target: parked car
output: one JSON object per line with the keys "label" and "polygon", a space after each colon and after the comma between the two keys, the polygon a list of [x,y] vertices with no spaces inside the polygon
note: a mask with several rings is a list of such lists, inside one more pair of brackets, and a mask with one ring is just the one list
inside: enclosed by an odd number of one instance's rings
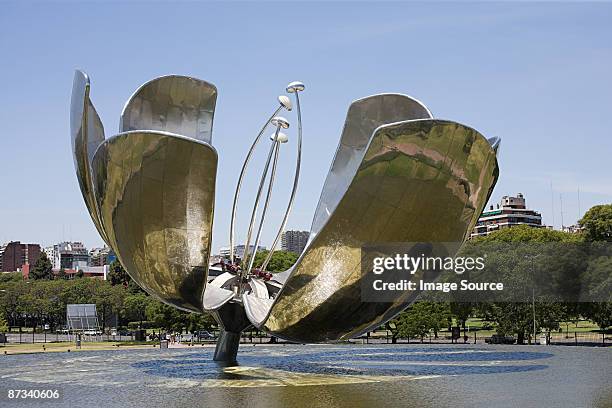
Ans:
{"label": "parked car", "polygon": [[199,331],[194,334],[196,335],[198,340],[208,340],[213,339],[216,337],[208,331],[204,330],[203,331]]}
{"label": "parked car", "polygon": [[486,344],[487,343],[492,344],[514,344],[516,340],[515,339],[514,337],[510,336],[504,336],[497,334],[495,334],[490,337],[491,338],[485,339]]}

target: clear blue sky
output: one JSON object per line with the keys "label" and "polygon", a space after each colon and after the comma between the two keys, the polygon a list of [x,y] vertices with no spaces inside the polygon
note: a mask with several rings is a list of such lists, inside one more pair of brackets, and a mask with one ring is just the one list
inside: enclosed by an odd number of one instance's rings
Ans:
{"label": "clear blue sky", "polygon": [[[213,245],[215,250],[227,244],[231,200],[240,165],[253,136],[276,105],[276,97],[292,79],[305,82],[308,90],[303,94],[304,144],[304,169],[297,202],[288,228],[308,229],[328,167],[335,151],[348,105],[354,99],[380,92],[403,92],[421,99],[437,117],[454,120],[473,126],[488,137],[502,136],[501,176],[492,198],[496,203],[502,195],[524,193],[529,206],[542,211],[546,224],[552,224],[551,181],[554,190],[555,226],[561,225],[560,197],[562,193],[565,225],[578,219],[578,187],[582,211],[596,204],[612,202],[612,23],[612,4],[608,3],[353,3],[153,3],[107,4],[86,2],[32,3],[0,2],[0,241],[18,240],[48,245],[64,239],[82,240],[89,247],[101,244],[83,203],[74,172],[69,137],[69,100],[74,68],[82,68],[92,77],[92,97],[105,125],[107,137],[117,132],[120,111],[127,98],[140,84],[156,76],[171,73],[191,75],[214,83],[219,91],[212,142],[220,154]],[[284,169],[276,196],[264,242],[268,244],[285,205],[295,145],[295,125],[289,131],[290,143],[284,146]],[[242,202],[240,224],[245,224],[252,188],[247,188]]]}

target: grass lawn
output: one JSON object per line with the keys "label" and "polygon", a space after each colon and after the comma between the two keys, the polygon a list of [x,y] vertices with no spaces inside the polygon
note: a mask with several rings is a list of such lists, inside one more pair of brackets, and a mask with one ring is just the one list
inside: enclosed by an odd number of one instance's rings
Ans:
{"label": "grass lawn", "polygon": [[[575,322],[560,322],[560,327],[564,333],[568,330],[570,333],[577,332],[593,332],[599,330],[598,326],[594,323],[590,321],[581,321]],[[471,332],[474,330],[476,330],[479,337],[482,336],[489,336],[496,333],[494,329],[483,329],[483,327],[487,325],[490,327],[494,326],[489,322],[487,322],[482,319],[478,318],[471,318],[467,320],[466,326],[469,326]]]}
{"label": "grass lawn", "polygon": [[137,348],[143,349],[152,348],[157,344],[145,342],[141,343],[133,342],[83,342],[81,348],[77,349],[74,342],[56,342],[58,343],[14,344],[9,343],[4,346],[0,346],[0,356],[6,354],[20,354],[33,353],[56,352],[67,352],[101,350],[128,349]]}
{"label": "grass lawn", "polygon": [[598,331],[599,327],[595,323],[588,321],[580,321],[576,322],[560,322],[560,326],[564,333],[567,329],[570,332],[587,332]]}

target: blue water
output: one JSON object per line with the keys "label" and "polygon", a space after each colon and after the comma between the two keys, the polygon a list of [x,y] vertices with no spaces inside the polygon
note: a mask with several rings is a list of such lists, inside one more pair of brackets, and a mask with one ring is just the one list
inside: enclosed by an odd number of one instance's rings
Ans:
{"label": "blue water", "polygon": [[[488,374],[541,370],[548,367],[538,360],[551,358],[555,354],[544,352],[504,351],[494,352],[484,349],[471,349],[457,354],[456,348],[443,348],[393,347],[392,353],[376,351],[377,349],[361,349],[358,355],[352,347],[341,349],[323,350],[315,352],[305,350],[301,353],[275,355],[273,351],[264,356],[256,350],[248,349],[241,353],[239,365],[254,366],[262,365],[270,369],[301,373],[343,375],[443,375]],[[209,379],[218,378],[222,371],[216,363],[212,362],[212,354],[209,350],[192,353],[186,359],[166,358],[135,362],[132,366],[150,375],[195,379]],[[497,365],[493,366],[471,365],[470,362],[527,362],[520,365]],[[429,362],[427,365],[411,365],[410,362]],[[458,362],[465,365],[451,365]],[[451,364],[437,365],[442,362]]]}
{"label": "blue water", "polygon": [[[63,391],[63,400],[53,406],[92,406],[115,407],[138,406],[274,407],[397,406],[434,407],[451,405],[461,407],[522,407],[543,406],[566,407],[612,407],[611,381],[612,349],[582,347],[438,345],[297,345],[255,346],[241,346],[238,367],[225,367],[212,361],[212,348],[195,346],[188,349],[152,350],[131,350],[4,356],[0,356],[1,388],[56,387]],[[20,406],[37,406],[29,404],[20,401]]]}

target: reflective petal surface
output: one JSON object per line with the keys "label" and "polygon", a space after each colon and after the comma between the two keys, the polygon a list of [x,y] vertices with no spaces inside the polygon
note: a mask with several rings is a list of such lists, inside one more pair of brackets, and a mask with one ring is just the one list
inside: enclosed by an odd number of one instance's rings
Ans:
{"label": "reflective petal surface", "polygon": [[169,133],[149,131],[133,131],[120,134],[109,139],[98,148],[93,160],[93,173],[95,182],[95,190],[103,223],[111,246],[130,275],[142,288],[169,304],[185,310],[201,311],[203,293],[206,283],[211,240],[217,161],[217,153],[209,144]]}
{"label": "reflective petal surface", "polygon": [[334,210],[298,260],[280,293],[276,298],[266,320],[260,324],[263,329],[277,336],[300,342],[318,342],[348,339],[377,327],[415,301],[410,292],[399,292],[394,303],[361,302],[361,248],[365,243],[406,242],[462,242],[469,234],[486,203],[498,176],[498,166],[494,150],[487,140],[475,130],[454,122],[430,119],[422,119],[395,123],[379,127],[375,132],[358,167]]}
{"label": "reflective petal surface", "polygon": [[90,167],[92,159],[96,149],[105,140],[103,125],[89,97],[90,87],[90,80],[84,72],[76,70],[74,78],[71,98],[70,121],[72,150],[75,168],[80,188],[88,211],[98,231],[103,239],[107,241],[106,235],[102,226],[94,194]]}
{"label": "reflective petal surface", "polygon": [[[141,86],[123,107],[119,134],[105,141],[103,126],[89,98],[89,78],[78,70],[74,79],[71,107],[71,136],[76,171],[87,208],[102,237],[114,251],[132,278],[147,292],[182,310],[211,313],[223,329],[214,358],[225,361],[235,359],[241,332],[252,323],[275,336],[300,342],[318,342],[350,339],[381,325],[413,302],[419,293],[404,291],[388,302],[364,302],[361,297],[362,267],[363,245],[418,242],[461,243],[468,237],[496,183],[499,172],[496,155],[500,145],[500,138],[486,139],[475,130],[455,122],[433,119],[428,109],[417,100],[401,94],[384,94],[363,98],[350,105],[338,149],[324,185],[313,221],[308,245],[292,269],[276,275],[270,281],[253,276],[238,284],[235,274],[223,273],[206,288],[213,219],[217,155],[211,144],[217,89],[210,83],[190,77],[174,75],[157,78]],[[444,247],[445,255],[453,255],[460,245]],[[424,278],[418,272],[412,279]]]}
{"label": "reflective petal surface", "polygon": [[215,86],[205,81],[190,77],[175,75],[170,75],[157,78],[142,85],[131,97],[125,106],[121,115],[120,132],[135,130],[153,130],[170,132],[209,143],[212,143],[212,128],[217,95],[217,90]]}
{"label": "reflective petal surface", "polygon": [[353,102],[349,108],[338,148],[324,184],[313,220],[310,239],[318,233],[338,204],[362,161],[374,130],[381,125],[413,119],[432,118],[431,113],[422,103],[408,96],[400,94],[381,94],[363,98]]}

